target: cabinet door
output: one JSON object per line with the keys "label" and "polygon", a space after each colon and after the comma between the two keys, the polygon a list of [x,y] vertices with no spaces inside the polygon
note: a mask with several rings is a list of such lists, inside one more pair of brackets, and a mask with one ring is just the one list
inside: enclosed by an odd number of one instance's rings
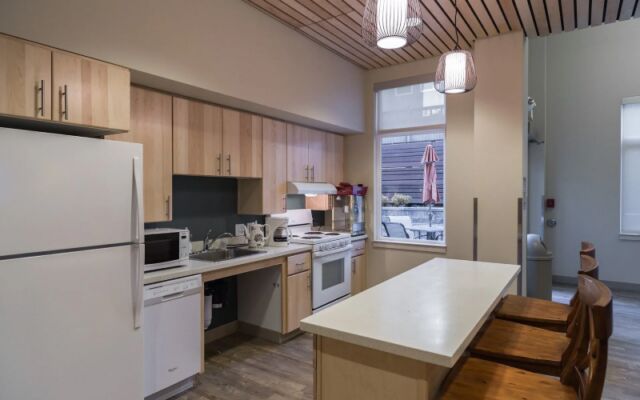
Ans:
{"label": "cabinet door", "polygon": [[366,263],[364,255],[363,256],[359,256],[351,258],[352,264],[351,294],[353,295],[358,293],[366,289]]}
{"label": "cabinet door", "polygon": [[53,51],[53,111],[52,120],[96,127],[127,131],[130,123],[130,75],[128,69],[69,53]]}
{"label": "cabinet door", "polygon": [[45,119],[51,119],[51,51],[46,48],[17,39],[4,36],[0,36],[0,114]]}
{"label": "cabinet door", "polygon": [[321,131],[309,129],[307,133],[309,153],[310,177],[309,182],[327,182],[326,170],[327,138],[327,134]]}
{"label": "cabinet door", "polygon": [[311,296],[311,271],[307,271],[292,275],[287,277],[287,314],[286,333],[290,332],[300,327],[300,321],[312,313]]}
{"label": "cabinet door", "polygon": [[131,87],[131,127],[129,132],[125,133],[105,136],[110,140],[118,140],[143,144],[144,182],[144,200],[145,222],[171,221],[172,215],[172,97],[158,92],[136,87]]}
{"label": "cabinet door", "polygon": [[337,185],[344,180],[343,172],[344,158],[344,136],[333,134],[327,134],[326,141],[327,141],[326,156],[325,158],[326,162],[326,178],[327,182]]}
{"label": "cabinet door", "polygon": [[263,118],[263,159],[262,180],[263,214],[281,213],[286,211],[287,179],[287,161],[284,155],[287,151],[287,125],[283,122],[274,120],[267,118]]}
{"label": "cabinet door", "polygon": [[289,181],[302,182],[308,182],[310,177],[309,164],[309,160],[308,129],[304,127],[292,124],[287,124],[287,178]]}
{"label": "cabinet door", "polygon": [[223,175],[239,177],[258,178],[262,176],[261,170],[262,162],[262,124],[261,117],[247,113],[229,109],[223,109],[223,146],[224,160]]}
{"label": "cabinet door", "polygon": [[220,176],[223,172],[222,135],[222,111],[220,107],[181,98],[173,97],[173,151],[174,155],[173,168],[174,175]]}

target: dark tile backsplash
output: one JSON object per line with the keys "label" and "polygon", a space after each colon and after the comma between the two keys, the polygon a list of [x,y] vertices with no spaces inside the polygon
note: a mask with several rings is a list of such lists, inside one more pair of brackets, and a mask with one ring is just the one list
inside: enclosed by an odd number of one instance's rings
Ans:
{"label": "dark tile backsplash", "polygon": [[199,177],[189,176],[173,176],[173,221],[169,222],[145,224],[145,228],[155,228],[166,227],[181,228],[188,227],[192,235],[192,240],[203,240],[208,230],[212,229],[213,237],[225,232],[235,233],[235,224],[257,221],[264,224],[264,216],[237,215],[237,180],[232,178]]}

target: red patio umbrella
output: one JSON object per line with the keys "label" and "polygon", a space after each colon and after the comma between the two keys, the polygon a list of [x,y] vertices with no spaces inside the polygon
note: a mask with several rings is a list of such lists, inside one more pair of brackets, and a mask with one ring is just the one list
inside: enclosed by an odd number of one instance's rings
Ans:
{"label": "red patio umbrella", "polygon": [[433,215],[431,212],[431,208],[434,203],[440,203],[440,198],[437,187],[437,182],[436,163],[439,159],[435,150],[431,144],[428,144],[425,149],[421,163],[424,165],[423,186],[423,191],[422,200],[425,204],[429,204],[429,226],[431,226]]}

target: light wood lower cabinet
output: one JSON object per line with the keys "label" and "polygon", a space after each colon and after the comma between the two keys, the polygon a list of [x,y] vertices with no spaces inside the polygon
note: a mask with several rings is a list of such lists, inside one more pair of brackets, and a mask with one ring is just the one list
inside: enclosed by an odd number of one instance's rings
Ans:
{"label": "light wood lower cabinet", "polygon": [[51,120],[51,49],[14,38],[0,35],[0,114]]}
{"label": "light wood lower cabinet", "polygon": [[144,192],[144,200],[145,222],[171,221],[172,217],[172,97],[158,92],[138,87],[131,87],[131,130],[126,133],[110,135],[105,138],[109,140],[116,140],[143,144]]}
{"label": "light wood lower cabinet", "polygon": [[174,97],[173,102],[173,173],[179,175],[214,176],[223,176],[222,123],[222,108],[205,103]]}
{"label": "light wood lower cabinet", "polygon": [[55,121],[124,131],[129,130],[130,116],[130,74],[128,69],[74,54],[58,51],[53,51],[52,59],[53,101],[52,119]]}
{"label": "light wood lower cabinet", "polygon": [[302,272],[287,277],[287,328],[285,333],[292,332],[300,327],[300,321],[312,313],[311,298],[311,270]]}
{"label": "light wood lower cabinet", "polygon": [[238,181],[238,214],[261,215],[286,212],[287,176],[287,132],[286,123],[264,117],[262,121],[262,179],[243,179]]}
{"label": "light wood lower cabinet", "polygon": [[364,255],[352,257],[351,261],[352,263],[351,291],[351,295],[354,295],[366,289],[366,261]]}

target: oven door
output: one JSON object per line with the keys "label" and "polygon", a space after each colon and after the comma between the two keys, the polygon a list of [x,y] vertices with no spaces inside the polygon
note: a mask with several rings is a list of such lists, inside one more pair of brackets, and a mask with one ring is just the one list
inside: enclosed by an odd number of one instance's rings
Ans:
{"label": "oven door", "polygon": [[315,253],[313,257],[312,277],[313,285],[312,289],[313,309],[315,310],[343,297],[348,296],[351,290],[351,245],[347,248]]}

